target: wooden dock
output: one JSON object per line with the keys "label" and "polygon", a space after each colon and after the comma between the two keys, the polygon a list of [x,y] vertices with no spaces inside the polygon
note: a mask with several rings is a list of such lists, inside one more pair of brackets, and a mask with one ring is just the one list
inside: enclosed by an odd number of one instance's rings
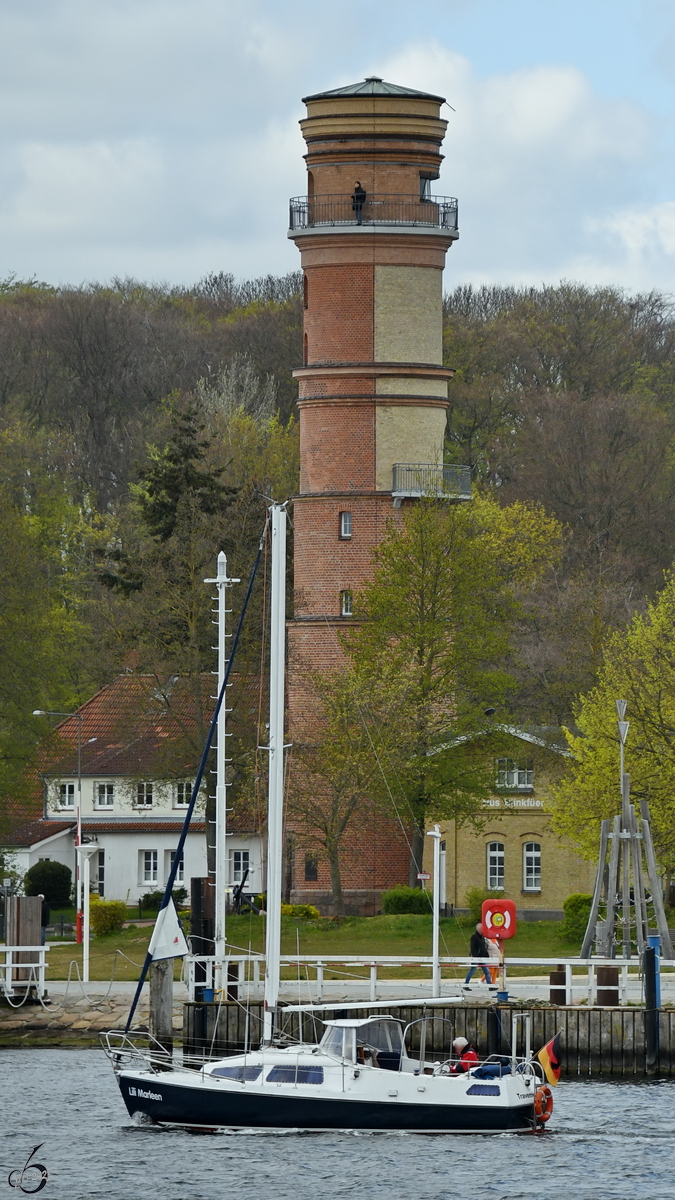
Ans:
{"label": "wooden dock", "polygon": [[[675,1076],[675,1009],[662,1009],[653,1015],[639,1007],[594,1008],[518,1004],[474,1006],[448,1004],[427,1008],[417,1005],[392,1008],[391,1013],[408,1025],[426,1015],[426,1058],[442,1060],[450,1056],[453,1038],[462,1035],[472,1042],[481,1058],[496,1053],[511,1055],[512,1014],[530,1014],[531,1044],[535,1052],[559,1031],[562,1035],[562,1074],[569,1077],[598,1078],[634,1078]],[[188,1003],[184,1005],[183,1038],[184,1054],[193,1062],[235,1053],[259,1045],[263,1008],[261,1003],[214,1002],[208,1003]],[[311,1013],[289,1013],[281,1026],[292,1040],[319,1041],[324,1026]],[[364,1007],[348,1011],[350,1016],[380,1015],[388,1009]],[[525,1020],[519,1020],[516,1053],[524,1053]],[[419,1044],[419,1023],[411,1029],[407,1045],[414,1050]],[[321,1013],[323,1020],[339,1015],[345,1011],[339,1007]],[[644,1034],[651,1026],[657,1033],[655,1046]]]}

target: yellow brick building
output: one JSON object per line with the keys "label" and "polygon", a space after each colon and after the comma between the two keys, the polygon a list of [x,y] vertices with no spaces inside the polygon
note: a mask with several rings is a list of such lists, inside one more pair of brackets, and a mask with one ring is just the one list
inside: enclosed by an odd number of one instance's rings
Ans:
{"label": "yellow brick building", "polygon": [[[572,845],[552,831],[548,813],[551,786],[562,771],[568,754],[560,731],[544,730],[533,732],[502,726],[500,730],[500,756],[494,760],[495,786],[493,795],[485,802],[480,828],[441,821],[441,904],[447,912],[466,909],[466,892],[471,888],[498,890],[517,904],[519,916],[524,919],[561,919],[564,899],[573,892],[593,892],[595,865],[579,857]],[[432,838],[426,838],[424,870],[433,877],[433,855]]]}

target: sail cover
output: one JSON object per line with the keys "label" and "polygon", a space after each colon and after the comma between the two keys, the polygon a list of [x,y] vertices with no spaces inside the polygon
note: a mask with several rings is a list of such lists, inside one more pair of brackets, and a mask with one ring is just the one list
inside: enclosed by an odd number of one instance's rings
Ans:
{"label": "sail cover", "polygon": [[183,956],[189,952],[186,940],[172,899],[169,899],[168,904],[159,911],[149,946],[148,953],[152,961]]}

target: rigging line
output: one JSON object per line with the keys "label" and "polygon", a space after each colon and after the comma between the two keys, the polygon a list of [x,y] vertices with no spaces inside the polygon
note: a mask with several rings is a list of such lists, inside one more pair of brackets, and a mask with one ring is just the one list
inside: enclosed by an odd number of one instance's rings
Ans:
{"label": "rigging line", "polygon": [[[173,887],[182,858],[190,822],[197,800],[216,729],[220,710],[223,703],[236,654],[248,606],[267,535],[269,520],[268,515],[263,529],[230,651],[222,685],[219,692],[192,791],[191,797],[167,882],[157,920],[171,901]],[[125,1028],[126,1034],[129,1030],[152,959],[149,946]]]}

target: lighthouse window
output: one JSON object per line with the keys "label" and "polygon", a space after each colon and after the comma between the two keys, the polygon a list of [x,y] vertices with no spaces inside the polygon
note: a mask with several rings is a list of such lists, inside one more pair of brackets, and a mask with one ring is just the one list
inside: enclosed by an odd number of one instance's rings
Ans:
{"label": "lighthouse window", "polygon": [[524,843],[523,848],[523,891],[541,891],[541,844],[533,841]]}
{"label": "lighthouse window", "polygon": [[351,539],[352,535],[352,515],[351,511],[342,511],[340,514],[340,538],[346,540]]}
{"label": "lighthouse window", "polygon": [[504,887],[505,871],[504,867],[505,857],[505,852],[504,843],[497,841],[492,841],[487,843],[487,888],[493,890],[502,890]]}
{"label": "lighthouse window", "polygon": [[340,612],[343,617],[347,617],[352,616],[353,610],[353,596],[351,591],[344,591],[340,593]]}
{"label": "lighthouse window", "polygon": [[308,306],[308,278],[306,274],[304,274],[303,279],[303,307],[306,309]]}
{"label": "lighthouse window", "polygon": [[431,177],[420,175],[420,199],[427,201],[431,199],[431,185],[432,181]]}

